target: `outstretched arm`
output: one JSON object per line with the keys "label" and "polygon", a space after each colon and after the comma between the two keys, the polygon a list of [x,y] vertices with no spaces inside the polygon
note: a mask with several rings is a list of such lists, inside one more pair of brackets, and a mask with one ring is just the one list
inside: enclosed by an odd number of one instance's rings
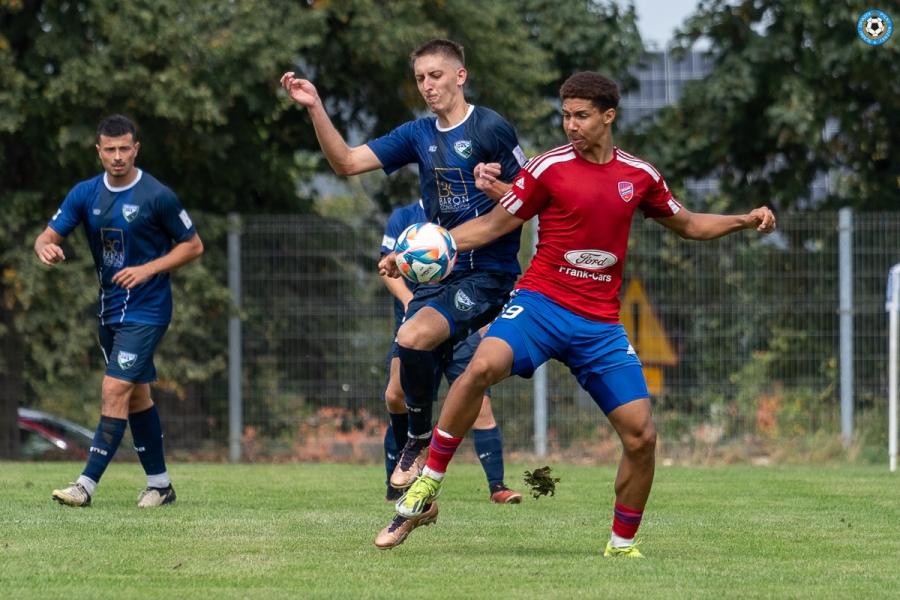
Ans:
{"label": "outstretched arm", "polygon": [[466,252],[485,245],[510,232],[521,226],[526,221],[513,215],[503,207],[498,205],[488,213],[465,223],[451,230],[450,233],[456,243],[458,252]]}
{"label": "outstretched arm", "polygon": [[125,289],[131,289],[141,284],[155,275],[175,270],[199,257],[203,251],[203,246],[200,236],[196,234],[186,241],[176,244],[169,253],[159,258],[139,266],[123,268],[113,276],[112,282]]}
{"label": "outstretched arm", "polygon": [[[449,231],[457,246],[457,251],[462,253],[487,244],[521,226],[525,221],[511,214],[501,206],[497,206],[487,214],[465,223]],[[395,261],[396,252],[392,252],[382,258],[379,264],[380,273],[382,277],[396,278],[401,275]]]}
{"label": "outstretched arm", "polygon": [[338,176],[348,176],[375,170],[383,167],[382,163],[367,145],[350,148],[333,125],[312,83],[308,80],[294,78],[294,72],[287,72],[280,80],[281,84],[294,101],[307,108],[313,123],[320,146],[329,163]]}
{"label": "outstretched arm", "polygon": [[59,246],[65,238],[48,226],[37,238],[34,245],[34,251],[40,259],[45,265],[52,266],[66,259],[62,250]]}
{"label": "outstretched arm", "polygon": [[769,208],[765,207],[758,208],[745,215],[720,215],[704,213],[693,213],[682,207],[675,216],[654,219],[659,223],[673,231],[684,239],[705,241],[715,239],[743,229],[755,229],[762,233],[771,233],[776,228],[776,218]]}

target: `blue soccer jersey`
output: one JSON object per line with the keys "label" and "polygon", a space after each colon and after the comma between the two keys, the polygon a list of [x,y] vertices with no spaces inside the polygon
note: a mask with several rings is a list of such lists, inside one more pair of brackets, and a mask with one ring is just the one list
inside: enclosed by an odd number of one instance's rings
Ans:
{"label": "blue soccer jersey", "polygon": [[[450,229],[492,210],[497,204],[475,186],[474,168],[477,164],[495,162],[501,165],[501,181],[510,182],[526,162],[513,127],[497,113],[482,107],[470,106],[466,117],[462,122],[448,129],[439,128],[436,117],[423,118],[404,124],[385,136],[369,142],[369,146],[389,174],[408,164],[414,163],[418,165],[425,211],[428,220]],[[520,272],[517,256],[521,231],[517,229],[480,248],[459,255],[455,270],[490,270],[514,273]]]}
{"label": "blue soccer jersey", "polygon": [[111,282],[113,276],[123,268],[139,266],[166,255],[173,244],[186,241],[196,234],[193,224],[174,193],[150,175],[138,170],[138,176],[130,185],[119,188],[108,186],[106,173],[76,185],[48,225],[63,237],[68,236],[79,224],[83,225],[97,270],[100,283],[98,316],[102,325],[114,323],[137,323],[160,326],[170,324],[172,310],[172,299],[169,274],[165,273],[152,277],[137,287],[127,290]]}
{"label": "blue soccer jersey", "polygon": [[[399,236],[409,226],[427,221],[421,199],[409,205],[395,209],[390,216],[387,224],[382,242],[381,251],[382,255],[387,255],[394,251]],[[405,310],[402,302],[394,297],[395,331],[398,329],[405,315]],[[406,279],[402,278],[411,292],[415,290],[416,284]]]}

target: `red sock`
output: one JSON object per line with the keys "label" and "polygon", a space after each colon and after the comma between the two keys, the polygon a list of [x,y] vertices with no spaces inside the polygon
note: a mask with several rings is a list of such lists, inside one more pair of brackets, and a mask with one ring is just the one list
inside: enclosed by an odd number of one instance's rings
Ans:
{"label": "red sock", "polygon": [[425,467],[439,473],[445,473],[448,467],[449,463],[452,459],[463,438],[455,438],[435,427],[433,434],[431,438],[429,457],[426,463]]}
{"label": "red sock", "polygon": [[643,511],[629,508],[616,501],[614,507],[614,517],[612,527],[613,533],[621,538],[630,539],[634,538],[641,522]]}

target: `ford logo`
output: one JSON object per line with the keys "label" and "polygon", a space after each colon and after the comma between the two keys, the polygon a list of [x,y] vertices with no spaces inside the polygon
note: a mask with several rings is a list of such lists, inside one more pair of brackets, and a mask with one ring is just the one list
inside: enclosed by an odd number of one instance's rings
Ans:
{"label": "ford logo", "polygon": [[605,269],[612,266],[618,262],[617,257],[611,253],[599,250],[575,250],[565,253],[565,259],[571,264],[582,269],[595,270]]}

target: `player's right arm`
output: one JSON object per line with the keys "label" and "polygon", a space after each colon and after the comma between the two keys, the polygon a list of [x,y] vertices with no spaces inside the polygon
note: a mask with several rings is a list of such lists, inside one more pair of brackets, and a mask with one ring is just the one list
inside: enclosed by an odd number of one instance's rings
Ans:
{"label": "player's right arm", "polygon": [[65,255],[59,246],[65,238],[48,226],[38,237],[34,244],[34,251],[40,259],[45,265],[52,266],[65,260]]}
{"label": "player's right arm", "polygon": [[309,80],[294,78],[294,72],[286,72],[281,79],[281,84],[294,101],[306,107],[312,120],[320,146],[329,163],[337,175],[342,176],[354,175],[383,168],[383,164],[367,145],[350,148],[333,125],[313,84]]}
{"label": "player's right arm", "polygon": [[458,252],[462,253],[485,245],[522,226],[526,221],[508,212],[504,207],[498,205],[491,211],[475,219],[466,222],[451,230],[450,233],[456,243]]}

